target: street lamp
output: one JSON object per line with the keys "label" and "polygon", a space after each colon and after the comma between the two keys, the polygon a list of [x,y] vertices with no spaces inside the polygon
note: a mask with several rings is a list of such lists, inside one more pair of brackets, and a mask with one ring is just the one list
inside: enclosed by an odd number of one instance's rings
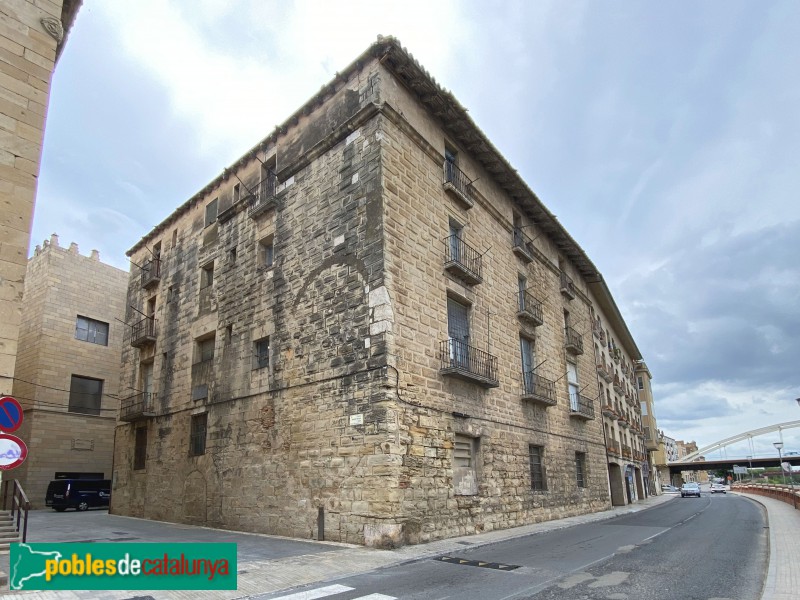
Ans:
{"label": "street lamp", "polygon": [[750,477],[751,483],[753,479],[752,462],[752,457],[753,456],[749,455],[747,457],[749,464],[749,469]]}
{"label": "street lamp", "polygon": [[[779,456],[779,464],[781,471],[784,485],[786,484],[785,476],[782,464],[781,450],[783,447],[783,442],[774,442],[773,445],[778,450]],[[790,483],[791,493],[793,501],[793,506],[796,510],[796,497],[794,493],[793,480],[793,471],[791,471]],[[792,468],[790,462],[790,469]]]}

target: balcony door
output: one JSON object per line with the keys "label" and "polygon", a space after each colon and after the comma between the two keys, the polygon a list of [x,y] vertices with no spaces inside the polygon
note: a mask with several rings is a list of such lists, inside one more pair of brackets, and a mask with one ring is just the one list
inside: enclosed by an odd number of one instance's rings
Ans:
{"label": "balcony door", "polygon": [[140,367],[141,390],[145,396],[144,400],[146,401],[149,396],[153,391],[153,365],[152,361],[147,363],[142,363]]}
{"label": "balcony door", "polygon": [[567,373],[570,404],[571,410],[577,412],[579,409],[579,389],[577,372],[577,368],[576,364],[567,361]]}
{"label": "balcony door", "polygon": [[462,304],[451,298],[448,298],[448,328],[449,350],[451,363],[455,366],[468,369],[469,365],[469,321],[468,317],[469,309],[467,305]]}

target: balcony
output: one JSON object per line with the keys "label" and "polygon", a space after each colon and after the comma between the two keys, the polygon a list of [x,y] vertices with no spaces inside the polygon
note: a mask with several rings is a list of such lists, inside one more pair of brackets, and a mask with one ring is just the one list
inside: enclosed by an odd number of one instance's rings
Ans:
{"label": "balcony", "polygon": [[544,406],[555,406],[557,402],[555,392],[555,383],[552,381],[536,374],[532,371],[523,373],[523,386],[522,399]]}
{"label": "balcony", "polygon": [[155,343],[157,336],[157,320],[151,317],[146,317],[131,326],[130,337],[130,346],[140,348],[149,344]]}
{"label": "balcony", "polygon": [[472,181],[451,161],[445,160],[443,164],[443,186],[446,192],[450,193],[468,209],[474,205],[474,201],[472,195]]}
{"label": "balcony", "polygon": [[608,452],[613,455],[617,456],[621,455],[620,447],[620,443],[615,440],[610,440],[608,443]]}
{"label": "balcony", "polygon": [[619,394],[624,394],[624,388],[620,379],[618,375],[614,375],[613,382],[613,387],[615,392]]}
{"label": "balcony", "polygon": [[617,420],[618,423],[620,427],[627,428],[631,425],[630,424],[627,418],[623,415],[618,415]]}
{"label": "balcony", "polygon": [[618,348],[614,347],[611,351],[611,355],[615,363],[619,364],[621,359],[621,350]]}
{"label": "balcony", "polygon": [[618,417],[617,413],[615,409],[612,405],[608,404],[604,404],[602,407],[602,414],[607,417],[615,421]]}
{"label": "balcony", "polygon": [[147,261],[141,266],[141,284],[143,288],[148,288],[158,284],[161,278],[161,258],[154,258]]}
{"label": "balcony", "polygon": [[128,422],[133,422],[155,416],[155,404],[156,396],[154,393],[142,392],[132,396],[121,400],[120,409],[120,420]]}
{"label": "balcony", "polygon": [[613,372],[611,368],[610,364],[604,362],[597,366],[598,374],[606,383],[610,383],[613,379]]}
{"label": "balcony", "polygon": [[586,420],[591,420],[595,418],[594,403],[592,399],[585,396],[573,393],[574,394],[570,394],[570,417]]}
{"label": "balcony", "polygon": [[500,386],[497,375],[497,357],[491,355],[486,352],[468,345],[463,340],[449,339],[440,343],[440,359],[441,363],[440,374],[453,377],[472,382],[487,388],[492,388]]}
{"label": "balcony", "polygon": [[629,459],[632,458],[632,450],[630,446],[624,445],[622,447],[622,456]]}
{"label": "balcony", "polygon": [[248,191],[248,195],[243,198],[248,204],[248,216],[253,218],[276,206],[277,180],[276,174],[271,171],[267,171],[267,177],[263,179],[252,189]]}
{"label": "balcony", "polygon": [[524,233],[521,227],[514,227],[513,232],[513,244],[512,249],[514,253],[526,263],[530,263],[533,259],[534,255],[534,249],[532,240]]}
{"label": "balcony", "polygon": [[572,328],[568,326],[565,329],[565,347],[566,351],[574,355],[579,355],[583,354],[583,343],[582,336]]}
{"label": "balcony", "polygon": [[543,325],[543,312],[542,303],[527,291],[519,290],[519,309],[517,313],[518,318],[529,323],[535,327]]}
{"label": "balcony", "polygon": [[562,271],[560,275],[560,292],[566,297],[570,300],[574,299],[576,295],[576,289],[573,281],[567,274]]}
{"label": "balcony", "polygon": [[482,265],[481,267],[482,256],[478,251],[467,244],[458,235],[453,235],[445,238],[446,250],[444,268],[454,276],[462,280],[468,285],[473,285],[482,283]]}

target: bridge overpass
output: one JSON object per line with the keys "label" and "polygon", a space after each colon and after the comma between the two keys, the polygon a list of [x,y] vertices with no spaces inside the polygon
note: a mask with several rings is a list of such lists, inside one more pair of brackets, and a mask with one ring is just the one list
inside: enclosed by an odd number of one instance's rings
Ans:
{"label": "bridge overpass", "polygon": [[[752,439],[765,434],[776,432],[780,435],[783,430],[800,427],[800,420],[796,420],[777,424],[748,431],[725,439],[703,447],[676,462],[672,462],[667,465],[671,475],[686,471],[718,470],[722,469],[732,470],[734,465],[742,467],[763,468],[780,466],[777,451],[775,457],[765,457],[753,458]],[[746,440],[750,443],[751,457],[706,459],[705,455]],[[800,466],[800,455],[784,455],[781,460],[794,466]]]}

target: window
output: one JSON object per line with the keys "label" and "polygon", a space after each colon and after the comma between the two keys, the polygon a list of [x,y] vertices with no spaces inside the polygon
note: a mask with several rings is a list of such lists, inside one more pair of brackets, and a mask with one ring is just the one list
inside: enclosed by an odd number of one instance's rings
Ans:
{"label": "window", "polygon": [[146,313],[148,318],[152,318],[155,316],[156,306],[156,298],[155,296],[147,300]]}
{"label": "window", "polygon": [[568,390],[570,402],[570,410],[574,412],[579,412],[579,389],[577,368],[576,364],[568,361],[567,364],[567,368]]}
{"label": "window", "polygon": [[218,204],[218,200],[216,198],[206,205],[205,212],[205,221],[204,226],[206,227],[214,223],[217,219]]}
{"label": "window", "polygon": [[544,450],[543,446],[529,445],[529,453],[531,480],[531,489],[535,491],[546,491],[547,489],[543,460]]}
{"label": "window", "polygon": [[108,337],[109,327],[108,323],[103,322],[91,319],[86,317],[77,316],[76,327],[75,339],[106,346],[108,345]]}
{"label": "window", "polygon": [[585,459],[586,455],[582,452],[576,452],[575,455],[576,477],[577,486],[580,488],[586,488],[586,481],[585,476],[586,472],[585,463]]}
{"label": "window", "polygon": [[449,297],[447,301],[448,321],[449,357],[453,366],[458,366],[469,369],[469,321],[468,317],[469,307]]}
{"label": "window", "polygon": [[638,390],[642,390],[644,389],[643,380],[642,376],[638,376],[637,378],[637,382]]}
{"label": "window", "polygon": [[68,411],[78,413],[93,415],[100,415],[103,384],[103,380],[72,375],[71,380]]}
{"label": "window", "polygon": [[235,184],[233,188],[233,204],[235,205],[240,199],[240,184]]}
{"label": "window", "polygon": [[212,262],[204,266],[201,271],[201,277],[200,290],[205,288],[213,285],[214,275],[214,265],[213,260]]}
{"label": "window", "polygon": [[456,177],[457,167],[457,152],[448,146],[445,146],[445,182],[453,182]]}
{"label": "window", "polygon": [[527,279],[523,276],[518,274],[518,302],[519,310],[522,311],[526,310],[526,303],[525,294],[527,287]]}
{"label": "window", "polygon": [[229,254],[229,261],[231,264],[235,264],[237,259],[237,251],[236,247],[234,247],[230,249]]}
{"label": "window", "polygon": [[203,340],[199,340],[197,348],[198,352],[198,362],[202,362],[209,361],[213,360],[214,356],[215,344],[215,338],[214,337],[207,339]]}
{"label": "window", "polygon": [[520,336],[521,362],[522,370],[523,374],[532,373],[535,368],[534,343],[529,338]]}
{"label": "window", "polygon": [[269,367],[270,339],[268,336],[255,342],[255,364],[254,368],[257,369],[265,368]]}
{"label": "window", "polygon": [[138,427],[135,431],[134,460],[133,470],[143,470],[146,466],[147,440],[147,427]]}
{"label": "window", "polygon": [[161,256],[161,243],[160,241],[155,244],[152,252],[154,261],[155,260],[160,260]]}
{"label": "window", "polygon": [[174,229],[172,233],[172,248],[174,248],[177,246],[178,234],[178,230]]}
{"label": "window", "polygon": [[262,267],[269,268],[273,266],[274,260],[274,235],[271,235],[259,241],[258,252],[258,265]]}
{"label": "window", "polygon": [[456,433],[454,443],[453,474],[453,482],[456,495],[476,495],[478,492],[477,481],[476,458],[476,452],[479,439]]}
{"label": "window", "polygon": [[150,394],[153,392],[153,377],[154,365],[152,361],[150,362],[143,362],[140,366],[140,388],[143,393]]}
{"label": "window", "polygon": [[207,413],[192,415],[191,419],[190,434],[190,456],[199,456],[205,454],[207,426]]}

